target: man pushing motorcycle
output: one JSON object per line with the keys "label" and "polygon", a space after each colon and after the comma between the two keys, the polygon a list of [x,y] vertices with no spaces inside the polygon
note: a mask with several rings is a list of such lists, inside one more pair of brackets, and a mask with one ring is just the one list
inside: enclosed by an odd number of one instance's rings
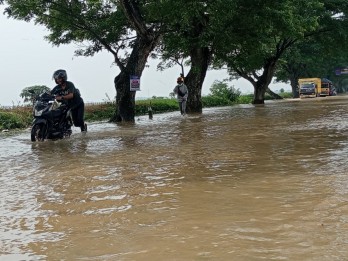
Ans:
{"label": "man pushing motorcycle", "polygon": [[54,80],[57,85],[52,89],[51,94],[56,96],[56,100],[62,102],[66,101],[67,104],[71,110],[72,117],[74,126],[81,128],[81,132],[87,132],[87,125],[84,121],[84,102],[80,94],[79,90],[75,87],[73,83],[67,80],[67,74],[65,70],[61,69],[55,71],[53,75]]}

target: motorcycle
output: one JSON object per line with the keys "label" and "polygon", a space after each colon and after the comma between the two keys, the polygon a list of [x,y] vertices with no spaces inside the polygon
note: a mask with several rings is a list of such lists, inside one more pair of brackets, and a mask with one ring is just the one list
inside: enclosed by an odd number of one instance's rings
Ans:
{"label": "motorcycle", "polygon": [[73,124],[71,112],[66,103],[57,101],[54,96],[46,92],[36,97],[33,109],[33,113],[34,119],[32,124],[31,133],[31,142],[39,141],[43,141],[46,139],[62,139],[70,136],[72,133],[71,127]]}

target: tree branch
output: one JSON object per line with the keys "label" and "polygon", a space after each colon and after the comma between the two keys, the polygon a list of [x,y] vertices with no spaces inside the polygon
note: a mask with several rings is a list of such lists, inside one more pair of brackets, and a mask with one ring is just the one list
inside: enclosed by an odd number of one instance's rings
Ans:
{"label": "tree branch", "polygon": [[139,35],[143,36],[143,37],[148,35],[147,32],[147,28],[141,16],[140,11],[138,6],[135,2],[134,0],[120,0],[120,4],[123,9],[126,16],[132,25],[134,29]]}

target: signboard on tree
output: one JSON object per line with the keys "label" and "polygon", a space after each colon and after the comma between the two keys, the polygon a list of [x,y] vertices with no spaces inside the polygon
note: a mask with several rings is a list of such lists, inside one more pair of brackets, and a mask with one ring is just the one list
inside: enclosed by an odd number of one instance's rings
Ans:
{"label": "signboard on tree", "polygon": [[348,75],[348,67],[339,67],[341,68],[336,68],[335,73],[337,75]]}
{"label": "signboard on tree", "polygon": [[130,78],[130,91],[140,91],[140,77],[138,76],[131,75]]}

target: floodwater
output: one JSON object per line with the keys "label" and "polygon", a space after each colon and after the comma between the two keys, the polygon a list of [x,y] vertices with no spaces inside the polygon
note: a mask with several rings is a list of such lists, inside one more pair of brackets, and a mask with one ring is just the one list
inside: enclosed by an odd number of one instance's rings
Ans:
{"label": "floodwater", "polygon": [[191,115],[183,117],[177,112],[165,114],[155,114],[153,120],[141,116],[133,125],[116,125],[108,123],[91,123],[87,134],[79,133],[77,128],[70,139],[31,143],[29,130],[13,135],[0,135],[0,260],[134,260],[138,261],[245,260],[304,260],[323,261],[348,260],[348,96],[269,102],[262,106],[244,105],[204,110],[202,115]]}

